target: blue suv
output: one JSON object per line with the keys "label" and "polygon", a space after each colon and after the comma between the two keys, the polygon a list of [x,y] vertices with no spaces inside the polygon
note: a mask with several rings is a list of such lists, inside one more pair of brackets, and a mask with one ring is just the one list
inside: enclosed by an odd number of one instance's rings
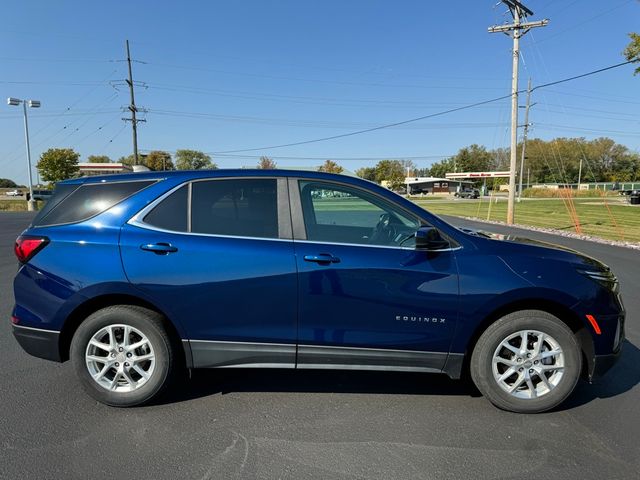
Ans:
{"label": "blue suv", "polygon": [[29,354],[55,361],[70,360],[85,390],[98,401],[115,406],[135,406],[157,397],[184,368],[238,368],[357,369],[444,373],[456,379],[468,372],[479,390],[497,407],[517,412],[541,412],[556,406],[569,396],[581,375],[589,379],[606,371],[619,355],[624,337],[624,312],[615,275],[601,262],[565,248],[516,238],[458,229],[414,204],[371,182],[346,176],[314,172],[277,170],[219,170],[180,172],[154,172],[73,179],[58,184],[54,195],[16,242],[15,251],[20,263],[14,283],[13,333]]}

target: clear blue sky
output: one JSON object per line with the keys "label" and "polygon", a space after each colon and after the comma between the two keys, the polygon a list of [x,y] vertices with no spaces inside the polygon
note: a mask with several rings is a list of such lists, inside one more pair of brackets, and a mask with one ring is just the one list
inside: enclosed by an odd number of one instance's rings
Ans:
{"label": "clear blue sky", "polygon": [[[351,0],[223,1],[115,1],[104,2],[4,0],[0,41],[0,97],[0,176],[27,182],[21,110],[4,103],[7,96],[42,100],[41,110],[29,110],[33,161],[48,147],[72,147],[85,159],[90,154],[106,154],[114,159],[131,153],[131,131],[120,110],[130,101],[125,86],[124,40],[131,41],[138,105],[150,109],[139,129],[140,150],[192,148],[210,152],[247,149],[313,139],[407,119],[507,94],[510,87],[511,41],[505,34],[487,34],[487,26],[506,21],[505,9],[493,0],[469,0],[460,2]],[[352,171],[382,158],[413,158],[417,166],[425,166],[474,142],[491,148],[508,145],[509,99],[492,104],[404,126],[326,142],[246,153],[244,158],[212,155],[220,167],[255,165],[260,154],[272,156],[280,166],[312,166],[330,157]],[[530,75],[536,85],[620,62],[629,31],[640,30],[640,2],[632,0],[528,0],[527,4],[535,13],[534,19],[550,18],[550,25],[528,33],[522,42],[521,87]],[[610,137],[636,151],[640,148],[640,76],[633,77],[631,65],[610,72],[536,92],[531,113],[532,135],[548,139],[557,136]]]}

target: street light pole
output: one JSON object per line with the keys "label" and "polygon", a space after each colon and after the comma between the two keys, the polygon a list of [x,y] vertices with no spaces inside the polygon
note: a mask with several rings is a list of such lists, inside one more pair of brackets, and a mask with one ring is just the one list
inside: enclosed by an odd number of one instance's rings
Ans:
{"label": "street light pole", "polygon": [[22,101],[24,116],[25,139],[26,147],[28,168],[29,190],[29,198],[27,201],[27,205],[28,211],[35,211],[35,203],[33,189],[30,146],[28,125],[27,106],[24,100]]}
{"label": "street light pole", "polygon": [[7,101],[8,105],[15,106],[22,104],[23,108],[25,135],[25,140],[27,156],[28,175],[29,185],[29,197],[27,201],[27,205],[28,211],[35,211],[35,203],[33,189],[30,146],[28,125],[27,104],[31,108],[38,108],[41,106],[41,102],[37,100],[27,100],[10,97]]}

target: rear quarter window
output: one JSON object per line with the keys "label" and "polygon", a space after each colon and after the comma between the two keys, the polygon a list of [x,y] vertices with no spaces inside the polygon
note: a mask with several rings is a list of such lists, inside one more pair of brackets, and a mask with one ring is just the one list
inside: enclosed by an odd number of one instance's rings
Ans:
{"label": "rear quarter window", "polygon": [[188,228],[188,185],[184,185],[171,194],[157,205],[144,217],[143,222],[149,225],[165,230],[180,232],[186,232]]}
{"label": "rear quarter window", "polygon": [[86,220],[107,210],[123,200],[150,185],[156,181],[128,181],[123,182],[76,185],[60,185],[55,191],[53,196],[34,220],[33,226],[46,226],[62,224],[75,223]]}

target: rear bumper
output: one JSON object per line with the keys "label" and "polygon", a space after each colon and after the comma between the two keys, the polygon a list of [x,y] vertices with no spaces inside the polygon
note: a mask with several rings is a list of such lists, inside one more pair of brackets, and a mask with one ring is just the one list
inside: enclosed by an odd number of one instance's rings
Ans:
{"label": "rear bumper", "polygon": [[13,334],[20,345],[26,352],[33,356],[54,361],[61,362],[59,347],[59,336],[60,332],[21,326],[17,325],[13,325]]}

